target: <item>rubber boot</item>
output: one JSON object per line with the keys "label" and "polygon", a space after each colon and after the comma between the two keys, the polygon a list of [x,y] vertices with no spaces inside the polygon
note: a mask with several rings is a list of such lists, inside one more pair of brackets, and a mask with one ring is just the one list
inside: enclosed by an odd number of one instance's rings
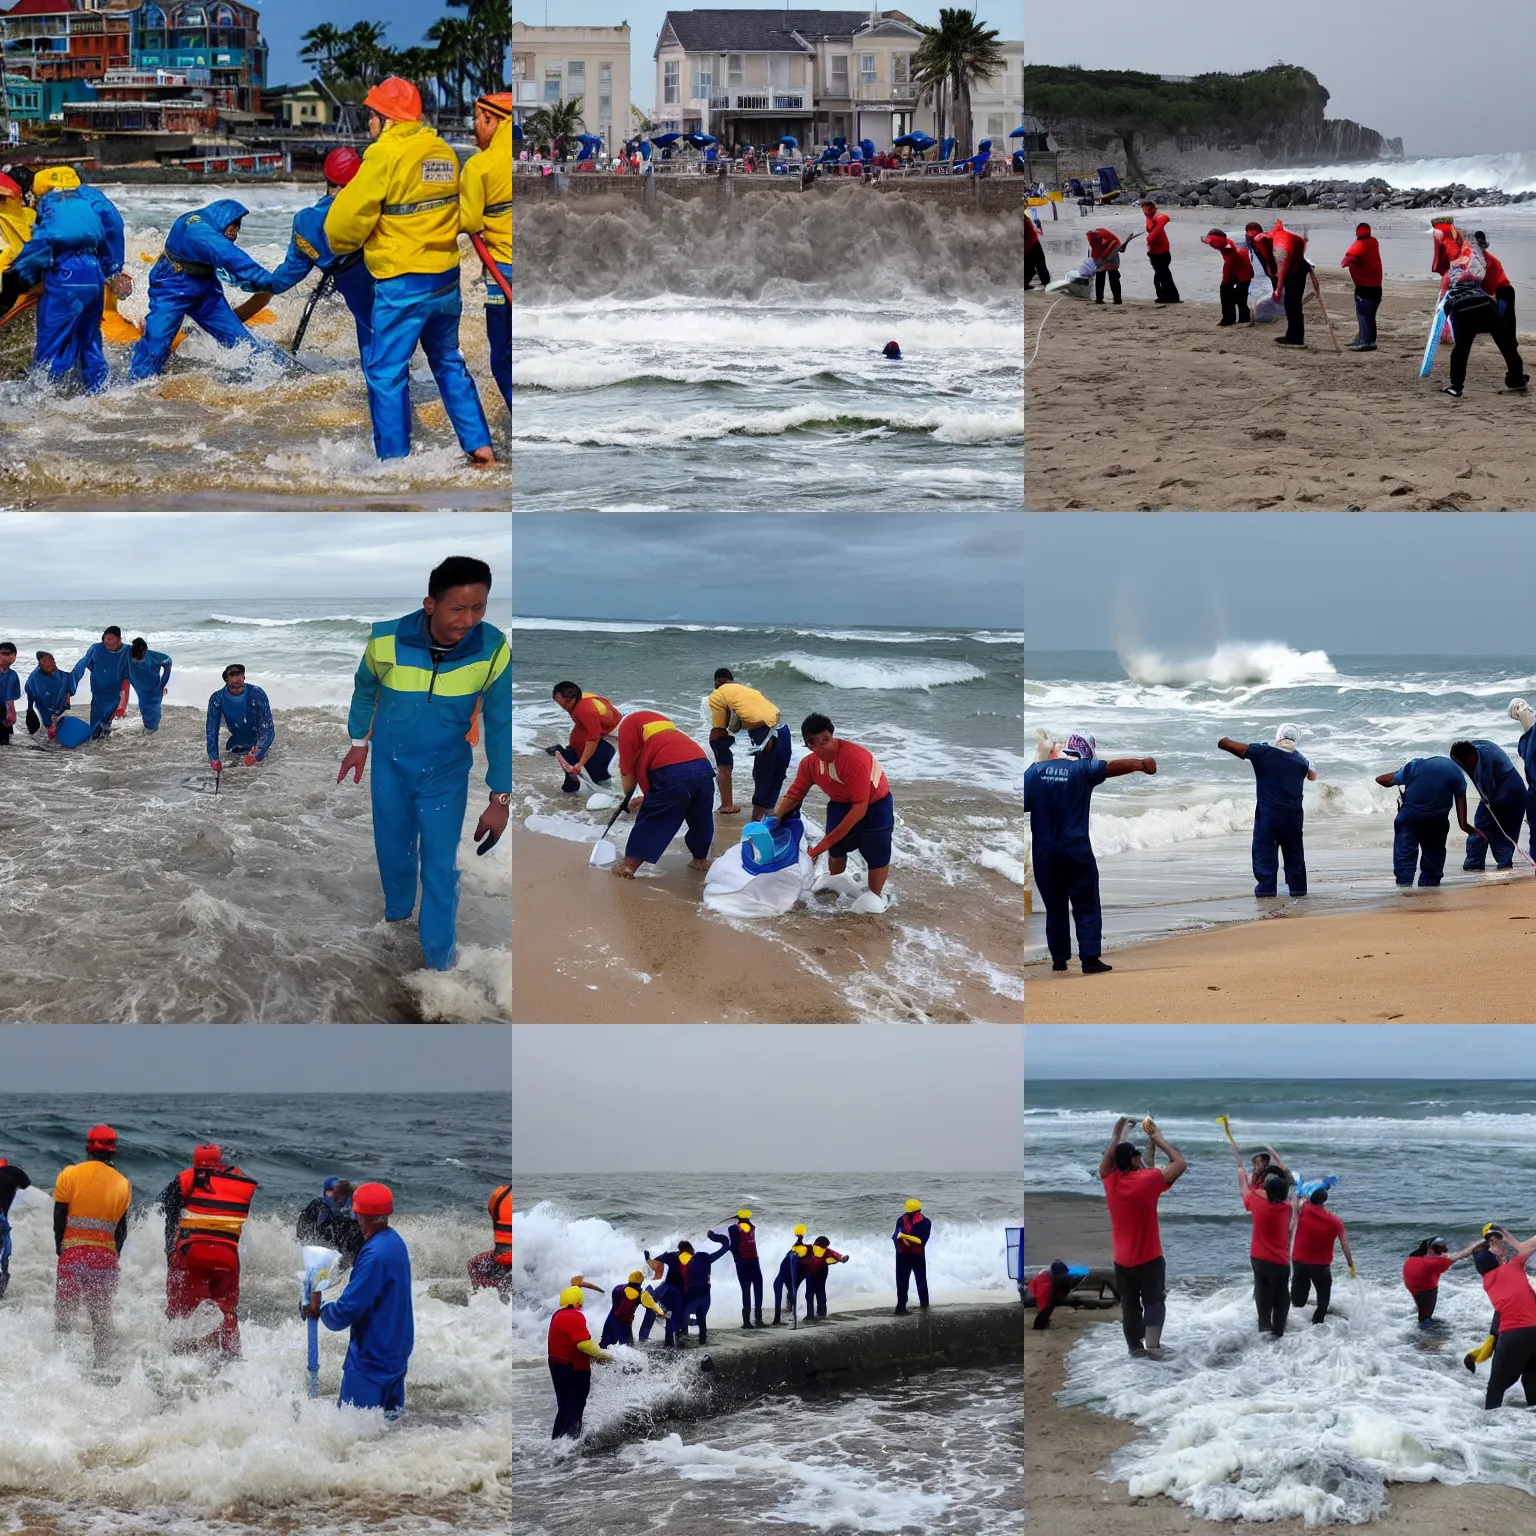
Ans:
{"label": "rubber boot", "polygon": [[759,1307],[755,1309],[755,1327],[760,1329],[765,1326],[763,1318],[762,1309]]}
{"label": "rubber boot", "polygon": [[698,1329],[698,1342],[701,1347],[707,1345],[707,1331],[705,1325],[701,1322]]}
{"label": "rubber boot", "polygon": [[753,1326],[751,1321],[749,1308],[743,1307],[742,1312],[742,1328],[749,1329]]}
{"label": "rubber boot", "polygon": [[1162,1325],[1147,1325],[1144,1342],[1147,1357],[1153,1360],[1160,1360],[1164,1357],[1160,1344]]}
{"label": "rubber boot", "polygon": [[785,1325],[782,1318],[780,1305],[776,1304],[771,1326],[777,1327]]}

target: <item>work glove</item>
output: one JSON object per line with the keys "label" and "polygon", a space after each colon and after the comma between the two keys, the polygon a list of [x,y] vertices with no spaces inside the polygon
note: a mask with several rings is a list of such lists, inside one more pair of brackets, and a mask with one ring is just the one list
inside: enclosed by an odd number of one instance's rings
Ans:
{"label": "work glove", "polygon": [[210,769],[217,774],[222,771],[222,762],[217,759],[210,759]]}
{"label": "work glove", "polygon": [[258,761],[256,754],[253,752],[244,755],[243,762],[245,766],[255,766]]}
{"label": "work glove", "polygon": [[127,712],[127,706],[125,704],[119,706],[114,712],[112,719],[120,719],[125,717]]}
{"label": "work glove", "polygon": [[1350,1263],[1349,1268],[1349,1278],[1356,1278],[1356,1269],[1354,1265]]}
{"label": "work glove", "polygon": [[1463,1357],[1462,1363],[1467,1371],[1475,1375],[1476,1371],[1475,1352],[1468,1352]]}

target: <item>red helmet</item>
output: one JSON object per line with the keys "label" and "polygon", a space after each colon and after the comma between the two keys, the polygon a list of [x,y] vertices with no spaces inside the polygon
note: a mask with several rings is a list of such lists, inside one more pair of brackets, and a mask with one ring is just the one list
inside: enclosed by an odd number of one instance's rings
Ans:
{"label": "red helmet", "polygon": [[329,152],[323,163],[323,172],[327,181],[333,185],[344,186],[354,177],[361,165],[361,158],[353,148],[344,145]]}
{"label": "red helmet", "polygon": [[382,1183],[371,1182],[359,1185],[354,1191],[351,1204],[354,1215],[363,1216],[385,1216],[391,1214],[394,1210],[392,1192]]}
{"label": "red helmet", "polygon": [[23,191],[19,184],[8,175],[0,174],[0,195],[21,201],[23,197]]}
{"label": "red helmet", "polygon": [[195,1148],[193,1156],[193,1168],[212,1168],[219,1167],[222,1162],[222,1150],[217,1144],[205,1144]]}
{"label": "red helmet", "polygon": [[89,1130],[86,1140],[86,1151],[103,1150],[115,1150],[117,1145],[117,1132],[111,1127],[100,1123]]}

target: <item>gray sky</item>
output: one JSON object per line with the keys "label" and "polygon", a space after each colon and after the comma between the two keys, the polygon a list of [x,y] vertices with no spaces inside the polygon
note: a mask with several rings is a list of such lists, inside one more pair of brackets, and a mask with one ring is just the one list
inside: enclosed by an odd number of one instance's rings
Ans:
{"label": "gray sky", "polygon": [[931,511],[911,514],[514,514],[514,613],[529,616],[626,620],[1016,628],[1022,625],[1023,519],[1016,514],[958,514]]}
{"label": "gray sky", "polygon": [[1528,102],[1530,62],[1536,43],[1536,11],[1527,0],[1487,0],[1465,16],[1480,41],[1464,74],[1446,27],[1455,13],[1438,0],[1293,0],[1280,13],[1260,4],[1231,5],[1227,0],[1177,0],[1176,7],[1149,5],[1143,0],[1096,0],[1090,26],[1074,6],[1033,5],[1029,14],[1028,59],[1034,63],[1192,75],[1214,70],[1243,73],[1282,61],[1308,68],[1331,93],[1326,115],[1353,119],[1390,137],[1403,137],[1405,153],[1416,157],[1536,149]]}
{"label": "gray sky", "polygon": [[519,1174],[690,1170],[704,1157],[711,1171],[890,1171],[975,1172],[1018,1169],[1022,1153],[1022,1028],[999,1026],[624,1026],[515,1026],[513,1034],[513,1162]]}
{"label": "gray sky", "polygon": [[1216,1026],[1204,1025],[1032,1025],[1027,1027],[1026,1068],[1029,1079],[1256,1078],[1280,1069],[1290,1075],[1320,1078],[1505,1080],[1536,1078],[1536,1025],[1363,1025]]}
{"label": "gray sky", "polygon": [[1490,591],[1491,572],[1531,570],[1536,564],[1536,518],[1474,514],[1130,513],[1029,517],[1025,585],[1028,644],[1039,651],[1149,646],[1196,653],[1226,640],[1272,640],[1332,654],[1521,654],[1530,649],[1527,605],[1517,599],[1465,601],[1466,594]]}
{"label": "gray sky", "polygon": [[347,1094],[382,1092],[490,1092],[507,1086],[510,1078],[510,1028],[505,1026],[295,1025],[208,1026],[26,1025],[6,1027],[0,1040],[5,1092],[131,1093],[224,1092],[278,1093],[296,1091]]}
{"label": "gray sky", "polygon": [[178,598],[358,597],[423,594],[429,570],[448,554],[461,553],[485,559],[501,587],[493,589],[493,601],[506,592],[510,567],[510,533],[506,515],[482,512],[361,513],[185,512],[6,512],[5,595],[18,599],[113,597]]}

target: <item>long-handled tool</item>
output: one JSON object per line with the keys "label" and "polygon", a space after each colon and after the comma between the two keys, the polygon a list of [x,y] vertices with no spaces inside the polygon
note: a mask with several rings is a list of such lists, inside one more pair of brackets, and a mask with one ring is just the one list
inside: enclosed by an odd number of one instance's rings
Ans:
{"label": "long-handled tool", "polygon": [[634,792],[632,788],[626,795],[603,830],[589,857],[589,866],[602,868],[614,862],[618,856],[612,844],[607,841],[608,835],[619,816],[627,811]]}
{"label": "long-handled tool", "polygon": [[[1499,822],[1488,800],[1484,797],[1480,797],[1480,804],[1488,810],[1489,817],[1495,827],[1506,840],[1510,842],[1515,852],[1520,854],[1536,871],[1536,861],[1521,849],[1516,839],[1512,839]],[[1484,833],[1479,832],[1485,842],[1489,841]]]}
{"label": "long-handled tool", "polygon": [[501,290],[510,305],[513,301],[512,287],[491,255],[479,233],[472,233],[469,238],[476,252],[487,272]]}
{"label": "long-handled tool", "polygon": [[1218,1115],[1215,1122],[1222,1126],[1234,1152],[1240,1151],[1233,1137],[1230,1125],[1230,1117],[1226,1115]]}
{"label": "long-handled tool", "polygon": [[1342,350],[1339,343],[1333,324],[1326,308],[1315,267],[1310,272],[1312,287],[1331,337],[1336,353],[1341,355]]}
{"label": "long-handled tool", "polygon": [[334,276],[330,273],[323,273],[308,301],[302,315],[289,348],[290,355],[296,356],[302,343],[314,311],[319,301],[334,285]]}

